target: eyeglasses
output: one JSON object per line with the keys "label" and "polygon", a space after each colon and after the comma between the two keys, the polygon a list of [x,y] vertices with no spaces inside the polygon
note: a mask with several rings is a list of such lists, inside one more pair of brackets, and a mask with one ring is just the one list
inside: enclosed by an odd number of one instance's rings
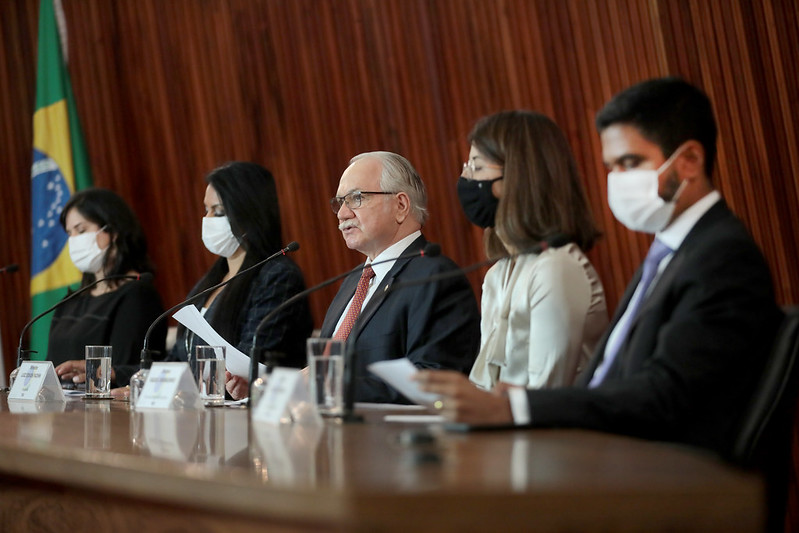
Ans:
{"label": "eyeglasses", "polygon": [[392,195],[397,193],[380,191],[363,191],[355,190],[343,196],[337,196],[330,199],[330,203],[332,211],[337,214],[344,203],[350,209],[356,209],[362,207],[363,197],[365,195]]}
{"label": "eyeglasses", "polygon": [[483,163],[479,166],[476,166],[474,160],[469,160],[463,164],[461,176],[467,179],[472,180],[474,179],[474,173],[480,171],[484,169],[503,169],[503,165],[497,165],[493,164]]}

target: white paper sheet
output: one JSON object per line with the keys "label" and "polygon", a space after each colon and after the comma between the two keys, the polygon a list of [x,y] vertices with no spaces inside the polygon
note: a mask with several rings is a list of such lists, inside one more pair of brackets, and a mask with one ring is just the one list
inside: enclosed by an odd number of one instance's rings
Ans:
{"label": "white paper sheet", "polygon": [[381,403],[355,402],[355,410],[380,411],[421,411],[426,409],[426,406],[417,405]]}
{"label": "white paper sheet", "polygon": [[437,415],[387,415],[383,417],[385,422],[406,423],[431,424],[445,422],[443,416]]}
{"label": "white paper sheet", "polygon": [[412,401],[420,405],[431,406],[439,397],[439,395],[421,391],[417,383],[411,379],[419,370],[406,358],[400,358],[400,359],[381,361],[370,364],[367,368]]}
{"label": "white paper sheet", "polygon": [[[194,305],[187,305],[176,312],[173,316],[176,320],[210,345],[217,346],[224,346],[226,354],[226,369],[232,374],[249,380],[249,375],[250,357],[244,354],[229,343],[220,335],[214,330]],[[265,365],[259,363],[259,374],[265,370]]]}

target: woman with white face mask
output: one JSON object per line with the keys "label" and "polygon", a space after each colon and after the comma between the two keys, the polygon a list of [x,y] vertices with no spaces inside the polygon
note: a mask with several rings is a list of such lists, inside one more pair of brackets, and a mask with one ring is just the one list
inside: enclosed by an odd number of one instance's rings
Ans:
{"label": "woman with white face mask", "polygon": [[[54,311],[49,337],[48,357],[56,366],[56,373],[65,383],[81,383],[85,381],[84,349],[86,345],[112,345],[112,382],[117,387],[127,385],[131,375],[138,369],[143,338],[149,325],[163,310],[160,296],[151,283],[137,280],[112,279],[113,276],[130,275],[152,272],[153,268],[147,253],[147,243],[138,221],[126,203],[117,194],[103,189],[93,188],[81,191],[72,196],[61,212],[61,223],[68,235],[69,256],[74,264],[83,274],[81,288],[97,280],[102,280],[89,292],[66,303]],[[155,331],[152,339],[154,348],[163,351],[166,329],[162,327]]]}
{"label": "woman with white face mask", "polygon": [[[246,162],[231,162],[210,172],[206,179],[201,235],[206,248],[218,257],[206,274],[189,293],[189,297],[232,277],[283,248],[279,206],[274,178],[268,170],[257,164]],[[246,355],[250,355],[255,331],[264,316],[277,306],[306,287],[299,267],[287,256],[279,256],[260,267],[239,277],[195,303],[215,330],[230,343]],[[273,362],[281,366],[303,367],[306,363],[305,342],[312,332],[312,322],[307,301],[302,299],[260,330],[256,346],[277,355]],[[180,325],[170,360],[187,361],[194,357],[195,347],[206,343]],[[227,377],[235,384],[245,385],[238,378]]]}

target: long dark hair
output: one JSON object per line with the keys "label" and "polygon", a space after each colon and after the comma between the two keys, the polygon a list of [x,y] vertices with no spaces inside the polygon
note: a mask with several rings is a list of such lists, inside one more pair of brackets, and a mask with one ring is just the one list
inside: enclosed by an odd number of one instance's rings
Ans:
{"label": "long dark hair", "polygon": [[[213,187],[221,202],[233,232],[246,252],[241,268],[243,270],[281,249],[282,245],[282,230],[275,181],[270,171],[255,163],[234,161],[227,163],[211,171],[205,178],[206,183]],[[232,281],[217,297],[210,323],[232,345],[238,344],[240,315],[252,281],[259,274],[257,269]],[[220,282],[228,271],[227,259],[221,256],[192,290],[189,297]],[[181,325],[178,335],[179,339],[183,337],[185,330]]]}
{"label": "long dark hair", "polygon": [[478,121],[467,139],[490,161],[503,165],[503,194],[500,199],[494,228],[486,230],[485,244],[487,255],[492,258],[507,254],[503,241],[520,250],[526,249],[549,237],[564,233],[584,251],[590,250],[599,234],[591,213],[580,179],[576,163],[564,134],[552,120],[539,113],[528,111],[505,111],[484,117]]}
{"label": "long dark hair", "polygon": [[[153,272],[154,269],[147,252],[147,242],[137,217],[121,197],[109,190],[98,188],[89,188],[78,192],[69,199],[60,215],[61,226],[66,230],[66,216],[74,208],[87,220],[105,228],[105,232],[111,236],[111,242],[104,257],[103,264],[104,273],[108,276],[125,274],[131,271],[142,272]],[[95,281],[95,273],[83,273],[81,287]],[[112,287],[118,286],[121,280],[109,281]]]}

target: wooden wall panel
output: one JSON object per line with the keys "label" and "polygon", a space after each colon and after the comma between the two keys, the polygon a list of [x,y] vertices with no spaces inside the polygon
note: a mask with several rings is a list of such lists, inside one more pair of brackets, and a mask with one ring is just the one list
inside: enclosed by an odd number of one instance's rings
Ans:
{"label": "wooden wall panel", "polygon": [[0,274],[0,334],[5,362],[6,376],[13,369],[18,337],[30,313],[29,289],[29,254],[31,233],[30,214],[30,175],[32,159],[32,115],[35,98],[34,82],[35,74],[35,47],[38,21],[28,5],[17,1],[0,5],[0,78],[2,85],[0,96],[0,178],[3,206],[0,210],[0,267],[17,262],[21,270],[13,274]]}
{"label": "wooden wall panel", "polygon": [[[799,3],[790,0],[338,0],[63,0],[69,31],[71,74],[97,185],[112,188],[128,200],[142,219],[158,269],[156,282],[167,304],[179,301],[213,260],[199,238],[204,173],[227,160],[250,159],[271,168],[277,179],[286,239],[302,243],[296,258],[311,285],[355,265],[361,258],[345,249],[327,204],[351,155],[381,148],[405,154],[417,167],[428,185],[432,218],[424,232],[460,264],[482,259],[481,234],[463,217],[453,188],[468,149],[464,139],[477,117],[502,109],[527,108],[543,111],[563,127],[574,150],[594,213],[605,235],[590,255],[601,274],[612,309],[648,246],[649,238],[628,231],[615,221],[606,204],[605,172],[593,123],[596,111],[618,90],[647,77],[677,74],[704,88],[714,102],[721,130],[716,183],[730,205],[747,223],[770,263],[780,304],[798,303],[799,211],[799,75]],[[29,179],[38,0],[13,0],[0,3],[0,126],[4,200],[0,215],[0,264],[19,262],[22,273],[0,276],[0,327],[7,364],[29,312]],[[317,326],[336,287],[311,298]],[[478,291],[479,272],[471,277]]]}

